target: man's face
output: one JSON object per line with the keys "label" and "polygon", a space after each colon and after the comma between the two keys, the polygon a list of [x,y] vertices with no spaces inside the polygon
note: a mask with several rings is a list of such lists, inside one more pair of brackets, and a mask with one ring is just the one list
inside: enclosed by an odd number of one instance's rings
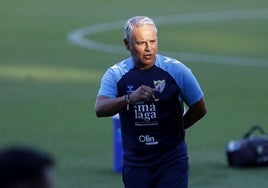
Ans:
{"label": "man's face", "polygon": [[152,25],[143,25],[145,26],[138,27],[134,27],[132,33],[130,41],[124,40],[126,47],[130,52],[136,67],[145,69],[150,68],[153,66],[156,59],[156,56],[158,48],[157,33],[155,27]]}

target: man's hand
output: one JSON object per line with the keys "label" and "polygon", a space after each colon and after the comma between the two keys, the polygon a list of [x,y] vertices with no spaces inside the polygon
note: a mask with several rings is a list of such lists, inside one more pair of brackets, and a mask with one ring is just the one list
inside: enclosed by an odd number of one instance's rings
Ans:
{"label": "man's hand", "polygon": [[146,102],[151,100],[155,100],[155,98],[154,93],[158,91],[157,90],[156,88],[152,88],[148,86],[144,85],[142,85],[133,92],[129,94],[129,97],[130,103],[136,103],[142,101]]}

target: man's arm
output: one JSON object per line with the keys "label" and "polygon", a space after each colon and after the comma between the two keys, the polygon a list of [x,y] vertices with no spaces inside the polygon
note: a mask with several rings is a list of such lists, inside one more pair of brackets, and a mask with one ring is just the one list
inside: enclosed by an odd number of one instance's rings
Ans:
{"label": "man's arm", "polygon": [[95,112],[97,117],[106,117],[111,116],[116,114],[124,107],[125,107],[127,103],[125,99],[125,96],[120,97],[112,99],[106,96],[98,96],[95,103]]}
{"label": "man's arm", "polygon": [[207,112],[206,106],[205,103],[204,98],[200,98],[202,99],[198,101],[198,102],[191,106],[190,106],[188,110],[183,117],[184,124],[184,128],[186,129],[190,127],[196,122],[202,118]]}
{"label": "man's arm", "polygon": [[[140,101],[144,101],[145,102],[150,100],[153,95],[153,93],[157,92],[157,89],[149,87],[145,85],[143,85],[141,86],[130,94],[126,95],[116,98],[112,99],[106,96],[98,96],[96,100],[95,107],[95,112],[98,118],[99,117],[105,117],[114,115],[121,111],[123,107],[124,107],[128,104],[127,101],[128,100],[130,104],[135,103]],[[127,100],[126,98],[127,96]]]}

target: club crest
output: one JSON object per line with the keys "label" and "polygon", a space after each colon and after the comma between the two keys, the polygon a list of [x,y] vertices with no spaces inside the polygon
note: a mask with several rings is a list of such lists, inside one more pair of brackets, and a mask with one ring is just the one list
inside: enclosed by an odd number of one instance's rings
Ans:
{"label": "club crest", "polygon": [[166,84],[165,81],[166,80],[159,80],[155,81],[154,79],[153,83],[154,81],[154,85],[155,87],[158,91],[159,92],[161,93],[164,89]]}

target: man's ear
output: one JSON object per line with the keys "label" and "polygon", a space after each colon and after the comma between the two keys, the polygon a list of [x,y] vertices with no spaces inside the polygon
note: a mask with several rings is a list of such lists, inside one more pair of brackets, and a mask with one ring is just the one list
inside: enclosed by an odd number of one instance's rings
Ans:
{"label": "man's ear", "polygon": [[127,50],[130,50],[130,44],[128,40],[126,39],[124,39],[124,43]]}

